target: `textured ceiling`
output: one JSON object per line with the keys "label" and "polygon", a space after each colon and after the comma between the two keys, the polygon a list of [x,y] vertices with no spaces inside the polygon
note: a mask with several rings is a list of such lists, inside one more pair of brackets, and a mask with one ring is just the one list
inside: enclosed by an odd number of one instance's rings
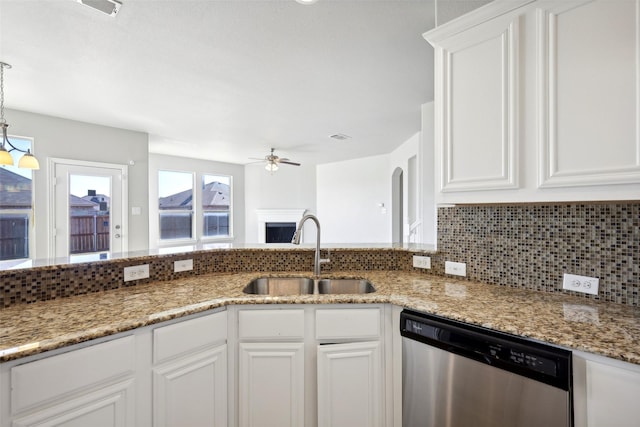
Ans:
{"label": "textured ceiling", "polygon": [[[5,73],[6,107],[150,133],[150,151],[245,164],[249,157],[262,157],[274,146],[277,154],[307,163],[322,163],[389,152],[420,130],[420,105],[433,99],[432,50],[421,34],[434,27],[434,2],[430,0],[321,0],[308,7],[291,0],[261,1],[227,0],[126,0],[115,19],[97,12],[71,0],[0,0],[0,60],[14,65]],[[353,137],[346,141],[336,141],[328,137],[338,132]]]}

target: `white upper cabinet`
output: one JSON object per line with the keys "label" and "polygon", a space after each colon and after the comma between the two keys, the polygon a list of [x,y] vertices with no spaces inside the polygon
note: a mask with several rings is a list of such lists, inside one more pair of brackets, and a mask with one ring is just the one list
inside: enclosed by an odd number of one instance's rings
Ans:
{"label": "white upper cabinet", "polygon": [[459,203],[638,199],[640,195],[639,37],[640,5],[638,0],[566,0],[562,1],[496,0],[488,5],[426,33],[425,38],[435,47],[435,162],[437,203]]}
{"label": "white upper cabinet", "polygon": [[518,51],[519,15],[510,14],[448,37],[438,42],[435,51],[436,98],[437,102],[436,134],[441,162],[440,179],[442,192],[488,189],[516,188],[518,184],[516,165],[518,153],[518,112],[517,103],[519,87],[518,80]]}

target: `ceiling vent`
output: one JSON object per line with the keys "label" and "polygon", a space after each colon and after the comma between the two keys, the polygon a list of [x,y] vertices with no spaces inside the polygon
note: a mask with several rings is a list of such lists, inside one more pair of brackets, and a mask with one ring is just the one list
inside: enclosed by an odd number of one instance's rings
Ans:
{"label": "ceiling vent", "polygon": [[118,12],[123,3],[117,0],[77,0],[77,2],[96,10],[101,12],[110,16],[115,16]]}
{"label": "ceiling vent", "polygon": [[330,136],[330,138],[337,140],[343,141],[351,138],[350,136],[343,134],[342,134],[338,133],[340,134],[335,134]]}

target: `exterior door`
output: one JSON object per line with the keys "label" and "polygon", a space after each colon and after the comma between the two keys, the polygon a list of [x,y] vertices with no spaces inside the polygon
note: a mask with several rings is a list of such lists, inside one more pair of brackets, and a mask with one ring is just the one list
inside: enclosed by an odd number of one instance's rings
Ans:
{"label": "exterior door", "polygon": [[53,188],[51,193],[53,197],[52,210],[54,219],[51,234],[54,257],[67,257],[77,261],[87,261],[111,258],[111,254],[127,251],[127,232],[126,228],[127,194],[125,182],[128,166],[66,160],[53,160],[51,169],[54,175],[52,180]]}

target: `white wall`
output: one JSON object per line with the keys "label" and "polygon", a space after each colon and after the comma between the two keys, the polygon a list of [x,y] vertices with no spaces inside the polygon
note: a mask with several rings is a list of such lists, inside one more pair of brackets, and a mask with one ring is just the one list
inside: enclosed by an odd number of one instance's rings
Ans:
{"label": "white wall", "polygon": [[[409,184],[410,177],[409,168],[409,159],[414,156],[418,156],[418,147],[420,143],[420,132],[418,132],[389,154],[389,165],[388,176],[390,180],[393,173],[396,168],[401,168],[403,172],[403,243],[409,242],[409,231],[411,224],[410,218],[414,218],[414,222],[419,220],[420,213],[415,208],[412,216],[410,212],[409,205],[417,206],[419,203],[419,191],[415,191],[413,195],[408,194],[412,185]],[[414,235],[410,237],[412,242],[421,243],[422,235],[418,238]],[[409,203],[413,196],[413,204]]]}
{"label": "white wall", "polygon": [[[317,166],[317,208],[322,227],[322,241],[329,243],[391,243],[391,180],[389,155],[380,155],[371,157],[320,165]],[[384,210],[378,205],[384,203]]]}
{"label": "white wall", "polygon": [[437,245],[437,211],[435,199],[436,187],[436,180],[434,168],[435,164],[434,135],[434,103],[430,102],[422,105],[421,116],[422,114],[422,125],[421,140],[419,146],[419,160],[420,168],[419,179],[421,183],[422,210],[423,232],[423,243]]}
{"label": "white wall", "polygon": [[244,166],[240,165],[206,160],[169,156],[150,153],[149,158],[149,249],[158,248],[159,238],[158,182],[158,170],[165,170],[195,172],[201,174],[214,174],[227,175],[232,177],[232,217],[233,239],[222,239],[228,241],[243,243],[245,239],[245,225],[244,221],[245,201],[245,187]]}
{"label": "white wall", "polygon": [[41,169],[34,172],[35,204],[36,246],[35,259],[49,258],[48,250],[49,206],[47,196],[49,185],[47,181],[49,174],[47,161],[50,157],[128,165],[129,161],[134,161],[135,165],[129,167],[128,187],[129,201],[129,208],[135,206],[141,208],[141,215],[132,216],[130,208],[128,218],[129,230],[128,246],[130,251],[147,249],[148,239],[148,165],[147,161],[148,151],[148,135],[144,133],[86,123],[33,113],[6,109],[5,116],[10,125],[8,131],[10,135],[34,138],[34,153],[39,161]]}
{"label": "white wall", "polygon": [[[250,243],[258,243],[258,234],[257,209],[306,209],[312,213],[316,213],[316,170],[314,166],[290,166],[284,165],[272,174],[265,170],[264,164],[245,165],[245,242]],[[302,241],[306,243],[315,242],[315,232],[312,224],[306,222]],[[324,225],[321,221],[322,228],[324,233]]]}

